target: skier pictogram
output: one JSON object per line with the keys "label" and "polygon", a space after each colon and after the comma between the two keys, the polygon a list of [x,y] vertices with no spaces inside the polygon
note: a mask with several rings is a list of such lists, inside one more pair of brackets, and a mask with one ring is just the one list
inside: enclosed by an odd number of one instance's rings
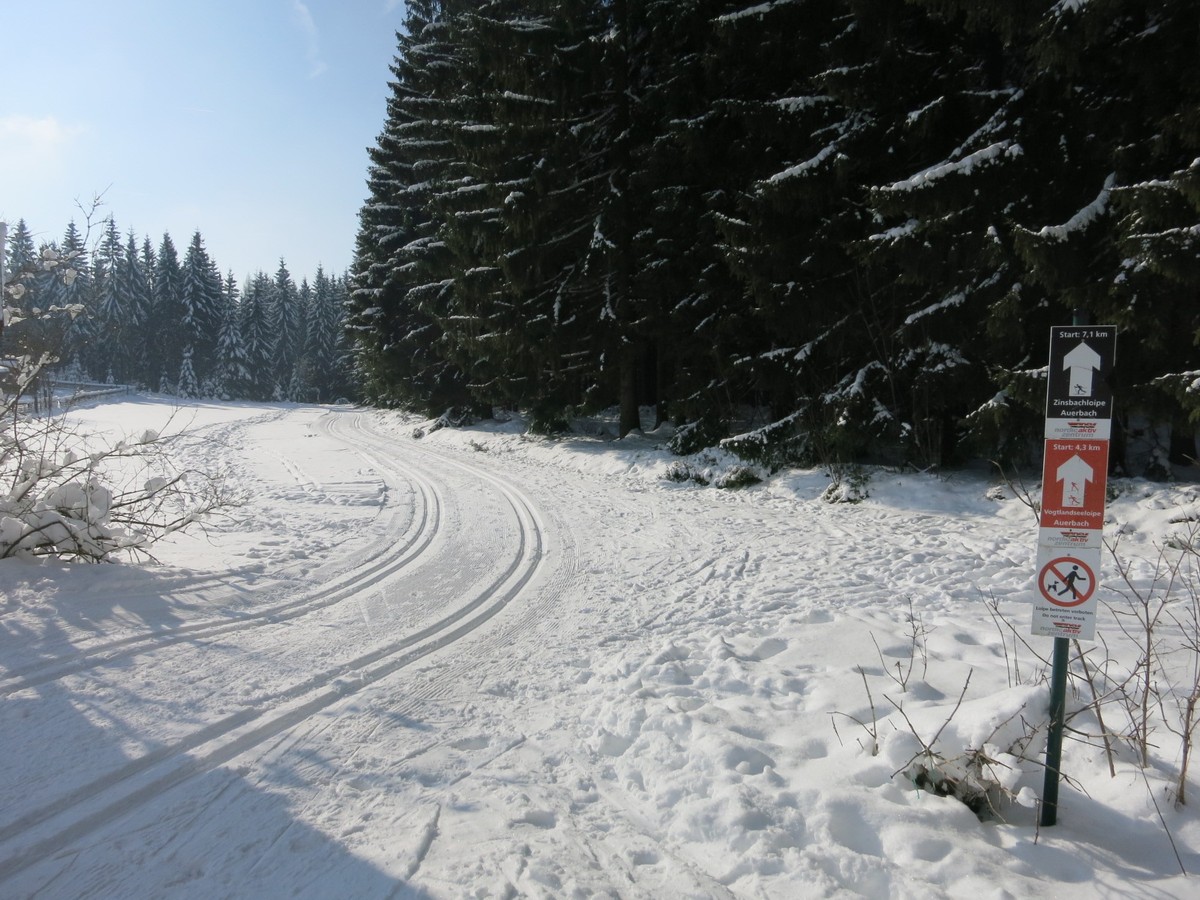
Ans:
{"label": "skier pictogram", "polygon": [[1094,375],[1102,366],[1102,357],[1086,343],[1081,341],[1078,345],[1063,357],[1063,369],[1070,369],[1069,390],[1069,397],[1092,397]]}
{"label": "skier pictogram", "polygon": [[1094,480],[1095,475],[1093,467],[1076,454],[1056,469],[1056,479],[1063,483],[1062,506],[1072,508],[1080,508],[1085,506],[1086,485]]}

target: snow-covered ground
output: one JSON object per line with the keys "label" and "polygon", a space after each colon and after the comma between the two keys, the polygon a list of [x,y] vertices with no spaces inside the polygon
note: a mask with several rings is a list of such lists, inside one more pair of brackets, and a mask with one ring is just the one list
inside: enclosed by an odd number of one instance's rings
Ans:
{"label": "snow-covered ground", "polygon": [[[417,423],[391,412],[283,405],[188,405],[137,397],[72,413],[86,427],[124,435],[187,420],[179,458],[225,476],[247,501],[207,527],[158,547],[157,562],[94,566],[0,561],[0,896],[51,898],[853,897],[1195,897],[1200,876],[1200,825],[1193,807],[1172,804],[1181,748],[1169,694],[1156,712],[1152,766],[1139,769],[1128,743],[1119,743],[1112,777],[1094,712],[1072,718],[1058,826],[1039,830],[1034,805],[1042,787],[1048,639],[1028,637],[1037,527],[1029,508],[984,471],[940,477],[875,470],[861,504],[822,502],[823,471],[789,471],[739,491],[668,481],[661,434],[615,442],[596,437],[529,439],[517,422],[418,433]],[[1149,591],[1158,547],[1200,513],[1197,487],[1120,481],[1106,526],[1137,590]],[[948,774],[974,759],[995,782],[991,815],[918,788],[905,773],[926,762],[925,743]],[[1117,624],[1130,596],[1109,556],[1092,665],[1116,679],[1139,655]],[[1164,614],[1158,689],[1190,687],[1192,654],[1165,654],[1187,635]],[[1130,728],[1116,699],[1102,707],[1110,731]],[[1187,584],[1176,584],[1169,610],[1188,608]],[[1091,699],[1085,684],[1072,683],[1071,710]],[[721,469],[718,457],[689,462]]]}

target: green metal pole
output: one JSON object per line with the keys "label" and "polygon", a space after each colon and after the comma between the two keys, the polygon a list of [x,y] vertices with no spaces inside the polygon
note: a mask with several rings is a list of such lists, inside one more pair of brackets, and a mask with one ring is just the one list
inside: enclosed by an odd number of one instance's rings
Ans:
{"label": "green metal pole", "polygon": [[5,290],[6,258],[7,223],[0,220],[0,334],[2,334],[8,319]]}
{"label": "green metal pole", "polygon": [[1066,687],[1069,658],[1069,640],[1065,638],[1054,638],[1050,707],[1050,729],[1047,742],[1044,781],[1040,822],[1041,826],[1055,826],[1057,819],[1062,740],[1065,723]]}
{"label": "green metal pole", "polygon": [[[1042,827],[1053,826],[1057,823],[1058,802],[1061,768],[1061,752],[1065,722],[1066,688],[1069,659],[1069,638],[1055,638],[1052,661],[1049,732],[1047,742],[1040,822]],[[1088,314],[1081,310],[1074,310],[1071,324],[1078,326],[1088,325]]]}

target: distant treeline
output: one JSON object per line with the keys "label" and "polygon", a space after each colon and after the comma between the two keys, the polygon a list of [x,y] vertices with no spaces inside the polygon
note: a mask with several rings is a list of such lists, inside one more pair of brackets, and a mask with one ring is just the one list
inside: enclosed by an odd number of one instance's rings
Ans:
{"label": "distant treeline", "polygon": [[686,427],[679,445],[702,445],[732,434],[737,448],[766,462],[870,458],[930,465],[971,456],[1017,460],[1039,448],[1049,328],[1080,311],[1094,323],[1118,325],[1117,409],[1174,432],[1176,453],[1193,453],[1200,379],[1200,5],[1191,0],[779,0],[757,3],[722,0],[408,0],[385,123],[374,147],[348,306],[358,374],[372,401],[433,412],[452,405],[521,407],[548,429],[580,410],[620,406],[622,433],[637,427],[639,406]]}
{"label": "distant treeline", "polygon": [[59,357],[61,369],[89,380],[131,384],[184,397],[263,400],[330,401],[350,391],[350,361],[342,345],[346,279],[327,276],[319,267],[311,285],[305,277],[297,286],[282,259],[273,277],[259,271],[242,290],[231,273],[222,278],[197,231],[181,260],[169,233],[155,249],[148,237],[139,241],[132,232],[123,237],[111,216],[103,224],[103,233],[93,247],[72,221],[60,241],[35,245],[24,219],[9,231],[8,262],[11,279],[22,273],[30,291],[25,303],[43,309],[56,306],[75,310],[66,328],[38,336],[26,331],[47,328],[46,319],[15,324],[5,342],[33,349],[41,345]]}

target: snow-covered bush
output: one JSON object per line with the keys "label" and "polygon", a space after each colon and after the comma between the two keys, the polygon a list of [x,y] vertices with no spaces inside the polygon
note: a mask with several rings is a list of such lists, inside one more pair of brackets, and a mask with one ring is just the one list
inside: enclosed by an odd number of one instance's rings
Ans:
{"label": "snow-covered bush", "polygon": [[702,486],[708,485],[711,479],[706,471],[683,461],[673,461],[667,467],[663,476],[665,480],[676,483],[682,483],[693,482]]}
{"label": "snow-covered bush", "polygon": [[688,422],[679,426],[667,443],[668,450],[677,455],[685,456],[694,454],[717,445],[727,433],[726,424],[712,417],[707,417],[694,421]]}
{"label": "snow-covered bush", "polygon": [[774,472],[786,466],[810,464],[813,460],[807,435],[796,432],[799,413],[795,413],[780,420],[754,430],[720,440],[721,448],[733,453],[740,458],[762,466],[769,472]]}
{"label": "snow-covered bush", "polygon": [[444,428],[462,428],[475,423],[476,417],[470,410],[463,407],[450,407],[443,413],[422,426],[415,427],[412,434],[414,440],[423,439],[426,435],[431,434]]}
{"label": "snow-covered bush", "polygon": [[752,467],[744,465],[734,465],[716,477],[713,483],[718,488],[732,490],[750,486],[761,483],[763,479]]}
{"label": "snow-covered bush", "polygon": [[[1040,766],[1031,756],[1034,741],[1048,728],[1048,685],[1044,682],[1013,687],[1000,694],[967,700],[972,672],[968,670],[956,702],[946,713],[946,704],[921,702],[921,697],[947,697],[924,680],[928,663],[928,632],[910,604],[907,661],[897,659],[891,672],[876,642],[883,671],[880,676],[858,667],[870,708],[870,718],[838,711],[831,718],[835,734],[842,741],[837,719],[849,720],[863,730],[856,742],[872,756],[881,756],[894,770],[892,777],[909,783],[918,791],[959,800],[982,820],[1003,819],[1010,804],[1034,808],[1037,800],[1032,784],[1040,773]],[[893,710],[877,705],[871,683],[882,684],[885,690],[879,694]],[[913,698],[912,711],[905,704]],[[886,693],[889,685],[897,694]],[[914,671],[919,660],[921,672]]]}
{"label": "snow-covered bush", "polygon": [[62,419],[53,418],[26,418],[9,409],[4,412],[9,421],[0,440],[0,557],[54,556],[85,561],[103,561],[120,554],[147,554],[154,543],[167,535],[200,521],[204,516],[232,504],[219,480],[205,473],[178,470],[167,452],[169,440],[149,431],[138,439],[91,451],[88,438],[69,429]]}
{"label": "snow-covered bush", "polygon": [[821,500],[830,503],[858,503],[869,497],[868,485],[871,477],[869,472],[860,466],[846,466],[830,467],[831,482],[821,494]]}
{"label": "snow-covered bush", "polygon": [[527,425],[530,434],[548,437],[554,437],[569,433],[571,429],[571,424],[569,419],[563,411],[552,404],[542,404],[531,408]]}
{"label": "snow-covered bush", "polygon": [[209,475],[178,470],[165,451],[168,441],[155,432],[145,432],[140,438],[100,447],[50,414],[31,415],[28,400],[47,368],[54,363],[70,323],[83,312],[79,305],[36,307],[37,286],[69,285],[78,275],[73,258],[48,247],[5,285],[1,331],[4,382],[0,383],[0,559],[18,556],[50,556],[91,561],[106,560],[119,553],[146,553],[155,541],[230,503],[218,480]]}

